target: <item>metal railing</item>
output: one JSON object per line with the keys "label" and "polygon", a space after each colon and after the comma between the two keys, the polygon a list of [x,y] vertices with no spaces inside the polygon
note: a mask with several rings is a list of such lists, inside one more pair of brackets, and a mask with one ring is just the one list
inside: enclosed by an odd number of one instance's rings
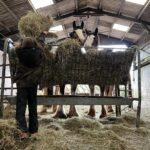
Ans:
{"label": "metal railing", "polygon": [[[82,96],[62,96],[64,97],[56,96],[50,96],[52,97],[45,96],[41,97],[40,95],[38,98],[40,103],[41,102],[43,101],[43,104],[71,104],[84,105],[97,104],[101,105],[102,104],[112,104],[116,105],[116,115],[121,115],[121,109],[120,105],[128,105],[134,100],[138,100],[137,114],[136,127],[139,127],[140,125],[141,106],[141,76],[140,57],[140,51],[138,48],[137,52],[138,58],[138,98],[131,98],[133,99],[127,98],[127,89],[125,85],[125,97],[119,97],[119,92],[118,90],[114,90],[116,91],[115,96],[117,97],[100,97]],[[2,80],[1,84],[1,88],[0,105],[0,118],[4,117],[3,116],[3,108],[4,94],[4,90],[6,89],[10,89],[12,90],[11,95],[12,93],[14,88],[12,83],[12,85],[11,88],[9,88],[5,87],[5,78],[10,78],[12,77],[5,76],[6,66],[8,66],[8,64],[6,64],[6,55],[9,49],[9,43],[12,42],[11,39],[7,38],[5,41],[4,46],[3,60],[2,69],[2,73],[1,80]],[[7,98],[12,102],[12,100],[15,101],[15,97],[11,97],[13,96]]]}

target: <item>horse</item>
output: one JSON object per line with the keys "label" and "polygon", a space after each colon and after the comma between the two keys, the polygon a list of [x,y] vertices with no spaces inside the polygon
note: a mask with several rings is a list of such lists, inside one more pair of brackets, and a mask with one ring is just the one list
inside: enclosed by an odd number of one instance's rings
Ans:
{"label": "horse", "polygon": [[[97,46],[98,44],[98,28],[96,28],[94,33],[90,32],[89,33],[86,29],[87,37],[85,40],[83,33],[82,34],[81,29],[83,29],[83,24],[82,22],[81,26],[76,26],[75,22],[73,22],[73,26],[74,32],[73,31],[70,35],[70,37],[74,39],[79,40],[80,44],[85,46],[86,47]],[[70,118],[74,116],[78,116],[78,114],[74,105],[71,105],[69,111],[69,112],[66,116],[63,110],[63,106],[61,105],[59,105],[55,115],[54,114],[54,118],[64,118],[68,117]],[[105,96],[111,96],[108,85],[106,89],[106,86],[105,88],[100,86],[101,88],[101,93],[103,94],[101,94],[103,97],[105,92]],[[88,115],[92,117],[95,117],[95,110],[94,105],[91,105],[90,108]],[[102,105],[102,111],[100,117],[101,118],[106,116],[106,111],[104,105]],[[72,95],[76,94],[75,93],[76,87],[78,85],[72,85],[71,92]],[[62,95],[66,94],[64,93],[65,85],[61,85],[60,87],[60,91]],[[91,95],[94,95],[94,86],[90,85],[91,93]],[[111,90],[111,85],[110,88]]]}
{"label": "horse", "polygon": [[[73,30],[75,30],[71,33],[70,34],[70,38],[77,39],[75,40],[79,41],[80,45],[84,45],[83,44],[85,40],[85,37],[83,31],[84,26],[84,22],[82,22],[80,26],[77,26],[75,20],[73,23]],[[78,114],[74,105],[70,105],[69,113],[67,115],[65,114],[63,109],[63,105],[59,105],[57,108],[55,115],[52,117],[57,118],[65,118],[69,117],[70,118],[74,116],[78,116]],[[65,85],[63,84],[64,85],[60,85],[60,92],[63,96],[65,93]],[[71,90],[71,94],[74,95],[75,95],[76,86],[78,85],[72,85]]]}
{"label": "horse", "polygon": [[[96,27],[95,32],[93,32],[86,30],[87,39],[86,40],[84,44],[85,47],[97,47],[98,43],[98,27],[97,29]],[[112,96],[113,89],[114,87],[113,85],[109,85],[103,86],[99,85],[100,87],[101,92],[101,96]],[[95,109],[94,105],[91,105],[89,110],[88,115],[92,117],[95,117]],[[102,108],[100,118],[102,118],[106,116],[107,115],[104,105],[102,105]],[[91,95],[94,96],[94,85],[90,85]],[[107,108],[109,109],[106,111],[110,112],[113,112],[112,106],[110,105],[109,104]]]}

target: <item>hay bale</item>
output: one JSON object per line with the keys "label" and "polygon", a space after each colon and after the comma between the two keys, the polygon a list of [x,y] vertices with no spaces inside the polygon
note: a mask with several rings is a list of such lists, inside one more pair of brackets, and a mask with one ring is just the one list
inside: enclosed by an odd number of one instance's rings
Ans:
{"label": "hay bale", "polygon": [[47,129],[52,129],[57,131],[61,129],[62,129],[62,125],[61,127],[58,123],[53,123],[49,125],[48,124]]}
{"label": "hay bale", "polygon": [[19,138],[20,131],[15,128],[15,124],[14,120],[0,120],[0,149],[3,150],[15,150],[19,149],[17,147],[18,143],[16,142],[19,142],[17,138],[18,136]]}
{"label": "hay bale", "polygon": [[78,130],[82,128],[83,130],[83,128],[85,129],[87,128],[92,130],[95,129],[95,130],[98,129],[96,130],[104,128],[103,127],[103,125],[97,121],[86,118],[79,118],[73,117],[75,118],[68,119],[64,122],[63,126],[64,128],[69,130],[74,131],[77,129]]}
{"label": "hay bale", "polygon": [[[123,118],[122,116],[124,124],[129,125],[127,126],[135,125],[136,121],[136,120],[135,116],[129,115],[123,115]],[[145,122],[142,120],[140,120],[140,123],[141,125],[145,125]]]}
{"label": "hay bale", "polygon": [[53,21],[51,17],[47,16],[47,17],[43,15],[33,12],[29,12],[29,13],[21,18],[18,24],[18,27],[20,34],[25,36],[37,38],[43,31],[48,31],[50,27],[53,23]]}
{"label": "hay bale", "polygon": [[8,119],[15,118],[16,112],[15,106],[8,104],[7,104],[5,108],[4,106],[4,114],[3,118],[6,119]]}

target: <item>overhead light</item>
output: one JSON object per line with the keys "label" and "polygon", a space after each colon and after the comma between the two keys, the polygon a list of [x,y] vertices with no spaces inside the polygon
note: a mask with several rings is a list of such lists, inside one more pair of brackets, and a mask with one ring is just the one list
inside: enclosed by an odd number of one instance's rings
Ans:
{"label": "overhead light", "polygon": [[113,49],[112,52],[116,52],[121,51],[122,52],[127,50],[125,49]]}
{"label": "overhead light", "polygon": [[36,9],[50,5],[54,4],[53,0],[31,0],[32,3],[35,8]]}
{"label": "overhead light", "polygon": [[136,3],[134,4],[144,5],[145,4],[147,0],[126,0],[127,2]]}
{"label": "overhead light", "polygon": [[86,54],[86,51],[84,47],[82,47],[81,50],[82,54]]}
{"label": "overhead light", "polygon": [[127,45],[99,45],[98,48],[98,50],[101,50],[105,48],[112,49],[124,49],[128,48]]}
{"label": "overhead light", "polygon": [[98,47],[98,51],[103,51],[105,49],[103,48]]}
{"label": "overhead light", "polygon": [[129,26],[121,25],[122,24],[117,24],[115,23],[112,28],[117,30],[124,31],[125,32],[129,30]]}
{"label": "overhead light", "polygon": [[49,30],[49,32],[51,32],[55,33],[61,31],[63,31],[63,26],[61,25],[57,25],[59,26],[51,27]]}

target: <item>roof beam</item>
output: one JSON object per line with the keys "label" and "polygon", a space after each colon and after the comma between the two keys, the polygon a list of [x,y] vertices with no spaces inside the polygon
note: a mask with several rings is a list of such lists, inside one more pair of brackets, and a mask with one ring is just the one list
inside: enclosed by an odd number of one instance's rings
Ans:
{"label": "roof beam", "polygon": [[[88,15],[95,16],[102,16],[106,15],[117,18],[126,20],[131,21],[138,23],[143,23],[147,25],[150,25],[150,22],[135,18],[131,17],[130,17],[120,14],[119,15],[114,13],[101,10],[99,10],[92,8],[89,7],[87,8],[82,9],[77,12],[72,12],[64,15],[58,16],[60,17],[55,17],[55,20],[59,20],[67,18],[72,16],[76,17],[83,16],[90,16]],[[92,13],[90,13],[87,11],[92,11]]]}
{"label": "roof beam", "polygon": [[98,9],[98,10],[102,10],[103,8],[102,4],[103,6],[103,0],[99,0]]}
{"label": "roof beam", "polygon": [[79,8],[79,0],[74,0],[75,6],[75,11],[78,12]]}
{"label": "roof beam", "polygon": [[144,24],[142,24],[143,26],[149,33],[150,35],[150,30],[149,26],[148,26]]}
{"label": "roof beam", "polygon": [[34,6],[31,1],[32,0],[27,0],[27,1],[35,13],[36,12],[37,12]]}
{"label": "roof beam", "polygon": [[[100,20],[98,15],[95,20],[95,27],[94,25],[95,28],[98,27]],[[102,10],[102,6],[103,0],[99,0],[99,3],[97,8],[98,10]]]}
{"label": "roof beam", "polygon": [[0,25],[5,29],[10,32],[10,30],[4,23],[0,22]]}
{"label": "roof beam", "polygon": [[0,33],[0,39],[6,37],[17,34],[20,32],[17,30],[13,31],[12,31],[6,34]]}
{"label": "roof beam", "polygon": [[[148,1],[146,3],[140,11],[136,18],[138,20],[139,20],[145,11],[148,6],[149,6],[150,2],[150,0],[146,0]],[[130,25],[130,27],[128,31],[126,32],[122,38],[122,41],[124,39],[129,31],[133,26],[135,22],[132,22]],[[148,28],[146,23],[143,22],[141,23],[144,28],[149,32],[150,32],[149,28]]]}
{"label": "roof beam", "polygon": [[12,15],[14,19],[18,22],[19,19],[18,18],[16,15],[16,13],[15,15],[13,11],[12,13],[12,10],[5,4],[3,0],[0,0],[0,4],[11,14],[11,17]]}
{"label": "roof beam", "polygon": [[118,11],[118,15],[122,14],[121,13],[121,11],[124,5],[125,0],[122,0]]}

